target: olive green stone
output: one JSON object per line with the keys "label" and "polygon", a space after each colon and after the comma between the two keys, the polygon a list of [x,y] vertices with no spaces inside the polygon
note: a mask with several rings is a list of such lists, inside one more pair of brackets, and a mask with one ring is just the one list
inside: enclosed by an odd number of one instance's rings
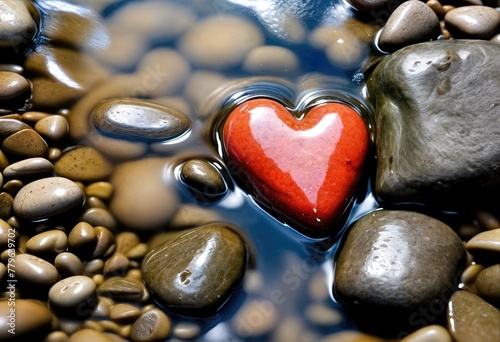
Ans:
{"label": "olive green stone", "polygon": [[113,99],[101,102],[94,110],[91,117],[92,121],[96,128],[104,134],[113,137],[125,139],[146,141],[146,142],[167,140],[175,138],[185,133],[190,129],[191,123],[188,117],[175,109],[132,98],[123,98],[119,99]]}
{"label": "olive green stone", "polygon": [[155,298],[166,308],[174,312],[194,316],[209,316],[215,314],[220,307],[226,302],[237,286],[244,272],[246,261],[246,247],[239,235],[226,227],[213,225],[191,230],[177,238],[166,242],[153,250],[144,259],[142,265],[143,279]]}
{"label": "olive green stone", "polygon": [[212,164],[207,161],[199,159],[192,159],[183,164],[180,175],[183,182],[185,182],[188,186],[206,196],[218,196],[225,193],[227,189],[226,185],[218,169]]}
{"label": "olive green stone", "polygon": [[485,301],[478,296],[470,292],[464,291],[457,291],[452,295],[448,304],[447,321],[448,319],[448,328],[455,342],[473,342],[496,341],[500,341],[500,310]]}

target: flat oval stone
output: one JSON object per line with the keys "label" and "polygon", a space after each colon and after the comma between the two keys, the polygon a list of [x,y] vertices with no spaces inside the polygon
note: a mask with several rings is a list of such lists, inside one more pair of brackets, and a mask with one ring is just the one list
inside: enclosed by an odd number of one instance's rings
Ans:
{"label": "flat oval stone", "polygon": [[500,308],[500,263],[492,266],[488,267],[480,272],[477,277],[475,283],[479,296],[490,303]]}
{"label": "flat oval stone", "polygon": [[26,243],[26,248],[29,253],[34,254],[43,253],[57,254],[61,253],[65,251],[68,245],[68,240],[66,235],[63,231],[57,230],[50,230],[38,234],[29,239]]}
{"label": "flat oval stone", "polygon": [[94,110],[91,116],[92,121],[96,128],[102,133],[109,136],[123,139],[138,140],[147,142],[169,140],[173,139],[185,133],[190,129],[191,123],[188,117],[175,109],[162,106],[150,102],[129,98],[123,98],[119,99],[113,99],[101,102]]}
{"label": "flat oval stone", "polygon": [[115,342],[116,340],[110,337],[103,332],[96,330],[88,328],[84,328],[76,331],[70,336],[68,342],[82,342],[86,341],[99,342]]}
{"label": "flat oval stone", "polygon": [[294,52],[284,47],[278,46],[271,46],[267,45],[257,47],[251,50],[245,58],[243,64],[243,68],[250,73],[293,73],[300,69],[300,62]]}
{"label": "flat oval stone", "polygon": [[70,179],[74,181],[89,182],[101,181],[106,179],[111,175],[113,168],[112,164],[98,151],[96,149],[89,147],[78,147],[65,152],[62,156],[54,165],[54,171],[56,175]]}
{"label": "flat oval stone", "polygon": [[59,274],[54,265],[36,256],[29,254],[18,254],[15,256],[16,274],[17,279],[30,285],[45,287],[51,286],[57,282],[60,278]]}
{"label": "flat oval stone", "polygon": [[107,279],[99,286],[97,291],[100,296],[108,297],[114,300],[121,301],[134,301],[143,302],[149,300],[149,294],[146,288],[142,282],[136,279],[119,277],[112,277]]}
{"label": "flat oval stone", "polygon": [[186,161],[182,166],[180,174],[181,179],[191,188],[200,193],[206,196],[218,196],[224,194],[227,190],[227,186],[219,170],[212,164],[206,160],[196,159]]}
{"label": "flat oval stone", "polygon": [[81,260],[75,254],[68,252],[64,252],[57,255],[54,261],[55,266],[61,275],[66,276],[82,275],[84,270],[84,266]]}
{"label": "flat oval stone", "polygon": [[447,329],[440,325],[429,325],[416,331],[402,339],[401,342],[453,342],[451,337]]}
{"label": "flat oval stone", "polygon": [[[378,329],[388,329],[382,332],[388,334],[414,330],[419,327],[419,323],[411,325],[417,319],[410,319],[412,313],[422,307],[432,307],[435,312],[439,309],[444,312],[447,298],[457,287],[456,280],[465,260],[465,251],[462,241],[451,228],[442,222],[426,215],[410,211],[380,210],[368,214],[357,221],[350,229],[335,265],[334,290],[337,297],[356,322],[367,330],[379,333]],[[369,320],[370,315],[377,315],[378,320]],[[384,328],[382,322],[387,322]]]}
{"label": "flat oval stone", "polygon": [[36,122],[34,129],[43,137],[52,141],[60,141],[65,138],[66,138],[69,133],[69,125],[67,120],[64,116],[60,115],[51,115]]}
{"label": "flat oval stone", "polygon": [[141,316],[141,309],[138,307],[130,304],[124,303],[118,303],[111,308],[109,317],[114,321],[120,323],[133,322]]}
{"label": "flat oval stone", "polygon": [[28,99],[31,94],[31,86],[27,79],[20,75],[16,73],[4,71],[0,71],[0,103],[4,106],[11,107],[11,105],[19,104],[24,102]]}
{"label": "flat oval stone", "polygon": [[500,254],[500,228],[491,230],[485,231],[478,234],[472,238],[467,242],[466,247],[467,251],[474,256],[475,260],[481,263],[486,264],[496,263]]}
{"label": "flat oval stone", "polygon": [[145,283],[156,299],[166,308],[174,312],[188,315],[199,316],[213,315],[228,299],[236,287],[244,272],[246,264],[246,247],[240,236],[231,230],[222,226],[206,226],[188,232],[173,240],[166,242],[153,250],[144,258],[141,268]]}
{"label": "flat oval stone", "polygon": [[30,183],[24,186],[16,195],[14,199],[13,208],[16,215],[20,218],[28,220],[36,220],[51,217],[83,204],[85,199],[85,195],[78,185],[69,179],[61,177],[48,177]]}
{"label": "flat oval stone", "polygon": [[38,157],[28,158],[12,164],[5,168],[3,172],[4,177],[11,178],[21,178],[31,176],[41,175],[53,172],[54,168],[53,164],[48,160],[44,158]]}
{"label": "flat oval stone", "polygon": [[[0,340],[5,341],[9,341],[14,336],[16,337],[15,340],[27,339],[35,342],[36,337],[44,336],[51,331],[51,326],[54,318],[50,310],[46,307],[34,301],[18,298],[15,302],[15,307],[8,304],[12,303],[6,300],[0,301]],[[14,326],[15,335],[8,331],[13,326],[7,324],[11,322],[8,317],[12,309],[15,309],[15,321]]]}
{"label": "flat oval stone", "polygon": [[113,231],[117,229],[117,224],[115,219],[111,213],[107,209],[101,208],[89,208],[83,212],[79,219],[81,221],[87,222],[94,226],[102,226],[107,228]]}
{"label": "flat oval stone", "polygon": [[21,130],[26,129],[31,129],[31,127],[25,123],[20,120],[18,120],[10,118],[0,118],[0,139],[4,139],[13,134]]}
{"label": "flat oval stone", "polygon": [[457,291],[452,295],[448,304],[447,318],[448,328],[455,342],[473,342],[496,341],[500,340],[500,310],[485,301],[478,296],[470,292],[464,291]]}
{"label": "flat oval stone", "polygon": [[33,129],[23,129],[6,138],[2,144],[2,149],[7,152],[25,157],[43,157],[47,156],[48,152],[48,146],[44,139]]}
{"label": "flat oval stone", "polygon": [[51,287],[48,294],[49,301],[52,309],[59,310],[63,310],[65,313],[68,309],[72,309],[83,316],[85,308],[91,314],[97,305],[96,292],[97,286],[91,278],[80,275],[76,275],[60,280]]}
{"label": "flat oval stone", "polygon": [[132,326],[130,336],[132,341],[141,342],[145,342],[165,340],[171,333],[171,327],[172,325],[170,319],[166,316],[164,312],[157,308],[155,308],[145,312],[136,320]]}
{"label": "flat oval stone", "polygon": [[458,7],[446,13],[444,20],[447,28],[452,34],[456,38],[483,39],[489,39],[493,37],[500,25],[500,12],[489,6],[464,6],[462,7]]}
{"label": "flat oval stone", "polygon": [[380,35],[378,43],[381,49],[388,52],[392,52],[405,46],[435,39],[439,36],[440,32],[439,19],[432,9],[423,2],[419,1],[406,1],[396,8],[387,21]]}

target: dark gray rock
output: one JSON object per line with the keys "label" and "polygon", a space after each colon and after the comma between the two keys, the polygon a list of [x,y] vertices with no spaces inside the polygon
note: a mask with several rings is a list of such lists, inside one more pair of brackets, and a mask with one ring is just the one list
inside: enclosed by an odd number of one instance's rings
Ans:
{"label": "dark gray rock", "polygon": [[445,317],[447,298],[456,289],[458,275],[465,259],[465,249],[460,239],[452,229],[442,222],[429,216],[411,211],[379,210],[366,215],[356,222],[350,229],[336,261],[334,280],[334,293],[361,328],[385,335],[397,334],[403,331],[415,330]]}
{"label": "dark gray rock", "polygon": [[375,108],[377,160],[376,193],[379,198],[390,201],[408,201],[442,203],[459,202],[481,196],[500,185],[500,74],[500,45],[492,42],[480,41],[455,40],[422,43],[406,47],[384,58],[376,68],[367,82],[369,100]]}
{"label": "dark gray rock", "polygon": [[228,228],[218,225],[209,225],[200,228],[196,228],[174,239],[167,241],[147,254],[143,261],[141,269],[144,281],[156,300],[162,305],[173,312],[191,316],[213,316],[233,293],[244,273],[247,253],[245,244],[238,234]]}
{"label": "dark gray rock", "polygon": [[219,170],[211,163],[205,160],[199,159],[192,159],[185,162],[182,166],[180,176],[183,182],[198,193],[199,193],[199,200],[207,199],[208,200],[213,197],[219,197],[227,192],[227,186]]}

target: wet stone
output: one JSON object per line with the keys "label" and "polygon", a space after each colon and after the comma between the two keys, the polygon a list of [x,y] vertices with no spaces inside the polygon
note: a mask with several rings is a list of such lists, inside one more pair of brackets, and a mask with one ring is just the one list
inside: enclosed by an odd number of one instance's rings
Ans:
{"label": "wet stone", "polygon": [[143,302],[148,300],[149,296],[148,292],[143,283],[137,280],[130,278],[116,277],[112,277],[105,280],[98,288],[98,294],[101,296],[105,296],[117,301],[128,301],[132,302],[135,301],[139,302]]}
{"label": "wet stone", "polygon": [[440,32],[439,20],[437,16],[431,8],[421,1],[409,1],[401,3],[391,15],[385,25],[378,41],[379,46],[383,51],[392,52],[405,46],[435,39],[439,36]]}
{"label": "wet stone", "polygon": [[[17,341],[22,339],[35,341],[38,337],[43,336],[49,332],[50,332],[53,320],[53,316],[50,310],[46,307],[33,301],[25,299],[16,299],[15,303],[15,336]],[[10,323],[7,317],[11,312],[12,306],[9,305],[10,301],[2,300],[0,303],[0,328],[0,339],[3,341],[9,341],[12,337],[12,333],[10,333],[7,323]]]}
{"label": "wet stone", "polygon": [[141,314],[141,309],[136,306],[125,303],[118,303],[112,307],[110,313],[109,317],[114,321],[119,323],[123,323],[134,322],[138,318],[139,318]]}
{"label": "wet stone", "polygon": [[113,193],[113,186],[108,182],[104,182],[100,181],[102,182],[97,182],[90,184],[85,188],[85,192],[86,196],[91,197],[96,197],[100,199],[105,201],[110,199]]}
{"label": "wet stone", "polygon": [[484,264],[489,264],[496,263],[500,254],[500,228],[496,229],[482,232],[478,234],[468,241],[466,245],[466,249],[474,256],[474,260]]}
{"label": "wet stone", "polygon": [[57,255],[65,251],[68,245],[68,240],[66,235],[63,231],[57,230],[50,230],[38,234],[29,239],[26,243],[26,248],[29,253],[36,255],[42,255],[46,254]]}
{"label": "wet stone", "polygon": [[488,267],[480,272],[477,277],[475,283],[479,296],[485,300],[500,309],[500,263],[492,266]]}
{"label": "wet stone", "polygon": [[54,171],[56,175],[70,179],[74,181],[91,182],[106,180],[112,172],[113,168],[112,164],[98,151],[90,147],[78,147],[65,152],[54,165]]}
{"label": "wet stone", "polygon": [[83,274],[84,266],[81,260],[75,254],[68,252],[64,252],[57,255],[54,261],[55,266],[59,272],[63,277],[70,276],[81,275]]}
{"label": "wet stone", "polygon": [[157,308],[154,308],[143,313],[134,323],[131,330],[130,337],[133,342],[149,342],[163,340],[169,336],[171,332],[171,322],[164,312]]}
{"label": "wet stone", "polygon": [[471,292],[463,291],[457,291],[452,295],[448,304],[447,318],[448,324],[448,328],[455,342],[472,342],[495,341],[500,340],[500,329],[497,328],[500,326],[500,310],[496,308]]}
{"label": "wet stone", "polygon": [[85,328],[87,329],[81,329],[76,331],[69,337],[69,341],[67,342],[83,342],[87,341],[98,342],[116,342],[115,340],[108,336],[103,332],[101,332],[96,330]]}
{"label": "wet stone", "polygon": [[59,274],[54,265],[36,256],[29,254],[18,254],[15,256],[16,274],[17,279],[29,287],[32,286],[39,287],[38,290],[40,290],[51,286],[57,282],[60,278]]}
{"label": "wet stone", "polygon": [[11,215],[13,210],[13,206],[14,200],[12,196],[9,193],[5,192],[1,192],[0,195],[0,219],[8,219]]}
{"label": "wet stone", "polygon": [[89,208],[83,212],[79,219],[81,221],[87,222],[94,226],[103,226],[113,231],[116,230],[117,226],[116,220],[108,210],[103,208]]}
{"label": "wet stone", "polygon": [[212,226],[208,225],[188,232],[171,241],[166,242],[153,250],[144,258],[141,268],[146,285],[156,299],[166,308],[174,312],[196,316],[209,316],[214,314],[228,299],[238,284],[244,272],[246,264],[246,248],[244,243],[236,233],[222,226]]}
{"label": "wet stone", "polygon": [[46,157],[48,153],[48,146],[44,139],[35,131],[32,129],[23,129],[6,138],[2,144],[2,151],[30,158],[31,157]]}
{"label": "wet stone", "polygon": [[189,118],[185,115],[174,109],[162,106],[141,100],[128,98],[114,99],[105,101],[99,104],[94,110],[91,117],[94,125],[102,133],[111,137],[148,142],[170,140],[175,138],[187,132],[190,128],[191,123]]}
{"label": "wet stone", "polygon": [[30,129],[30,126],[20,120],[18,120],[10,118],[0,118],[0,138],[3,139],[21,130],[26,129]]}
{"label": "wet stone", "polygon": [[500,26],[500,12],[491,7],[485,6],[462,6],[447,12],[444,18],[446,24],[446,28],[450,31],[455,38],[484,39],[490,39],[497,33]]}
{"label": "wet stone", "polygon": [[113,253],[116,249],[115,238],[113,234],[110,230],[105,227],[100,226],[96,226],[94,229],[97,236],[97,243],[95,248],[92,254],[92,258],[96,258],[102,256],[107,257]]}
{"label": "wet stone", "polygon": [[62,140],[67,137],[69,130],[69,125],[67,120],[64,116],[58,115],[51,115],[40,120],[35,123],[34,129],[43,137],[51,141],[57,142]]}
{"label": "wet stone", "polygon": [[130,265],[130,261],[126,256],[120,253],[114,253],[105,263],[103,273],[106,276],[124,276]]}
{"label": "wet stone", "polygon": [[447,329],[440,325],[428,325],[428,326],[421,328],[409,335],[402,339],[401,342],[452,342],[452,339]]}
{"label": "wet stone", "polygon": [[[500,53],[500,44],[477,40],[471,41],[453,40],[421,43],[405,47],[386,57],[379,63],[367,82],[369,100],[375,108],[374,114],[376,127],[377,168],[375,186],[375,193],[378,198],[391,202],[423,202],[440,206],[445,203],[449,206],[460,205],[482,198],[494,188],[500,186],[500,179],[497,172],[500,165],[500,139],[500,128],[498,124],[500,93],[494,80],[500,78],[500,61],[497,57]],[[471,95],[476,99],[472,104]]]}
{"label": "wet stone", "polygon": [[29,4],[27,1],[9,0],[5,0],[1,2],[0,11],[0,18],[9,18],[0,20],[0,48],[16,49],[18,47],[27,45],[31,41],[38,31],[37,24],[32,16],[30,12]]}
{"label": "wet stone", "polygon": [[61,280],[53,285],[50,289],[48,295],[51,309],[64,316],[75,316],[79,318],[88,317],[92,314],[97,305],[96,286],[92,279],[85,276],[75,275]]}
{"label": "wet stone", "polygon": [[[366,330],[389,335],[405,330],[410,331],[416,328],[408,317],[419,308],[428,306],[436,302],[442,306],[443,312],[446,299],[457,287],[456,280],[465,260],[465,251],[461,240],[452,229],[442,222],[423,214],[407,211],[379,210],[368,214],[357,221],[350,230],[336,262],[334,281],[335,294],[346,310],[361,327],[366,326]],[[375,322],[368,319],[371,315],[384,316]]]}
{"label": "wet stone", "polygon": [[20,218],[28,220],[36,220],[51,217],[67,211],[84,203],[85,197],[83,192],[77,184],[70,180],[62,177],[48,177],[29,183],[19,190],[14,199],[13,208],[16,215]]}
{"label": "wet stone", "polygon": [[23,108],[26,102],[29,98],[31,94],[31,86],[28,80],[22,76],[16,73],[8,72],[4,71],[0,71],[0,108]]}
{"label": "wet stone", "polygon": [[207,161],[199,159],[193,159],[183,163],[180,174],[181,179],[191,188],[205,196],[219,196],[223,194],[227,191],[227,186],[219,170],[214,165]]}
{"label": "wet stone", "polygon": [[48,160],[44,158],[38,157],[33,158],[28,158],[12,164],[5,168],[3,172],[3,176],[7,178],[39,177],[45,175],[53,173],[54,168],[53,164]]}
{"label": "wet stone", "polygon": [[286,48],[278,46],[262,46],[252,49],[246,57],[243,63],[243,67],[247,72],[256,73],[292,73],[298,71],[300,68],[300,64],[298,59],[294,52]]}

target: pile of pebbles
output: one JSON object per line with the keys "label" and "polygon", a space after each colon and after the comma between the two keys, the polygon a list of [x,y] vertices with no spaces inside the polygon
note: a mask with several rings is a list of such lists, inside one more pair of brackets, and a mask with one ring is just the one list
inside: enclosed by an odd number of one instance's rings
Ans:
{"label": "pile of pebbles", "polygon": [[[0,18],[13,18],[0,23],[0,189],[0,340],[65,341],[177,341],[181,340],[364,341],[386,341],[391,340],[358,331],[347,324],[348,317],[332,306],[329,273],[321,271],[308,278],[303,316],[286,315],[287,305],[279,307],[257,297],[249,298],[224,328],[210,326],[210,319],[187,318],[176,314],[193,311],[167,311],[152,297],[150,286],[159,286],[155,276],[161,266],[141,267],[143,260],[186,232],[225,218],[210,206],[228,194],[234,186],[224,167],[203,138],[207,117],[205,106],[212,93],[228,87],[239,77],[270,75],[293,79],[311,70],[294,49],[306,46],[323,57],[329,68],[338,68],[351,75],[353,70],[369,70],[379,58],[405,46],[431,40],[468,38],[500,42],[500,4],[493,1],[469,0],[442,2],[352,0],[328,14],[334,17],[311,28],[291,13],[298,9],[274,7],[270,14],[251,7],[262,26],[237,15],[242,9],[222,0],[219,5],[186,6],[183,2],[150,0],[130,2],[114,0],[88,1],[0,0]],[[467,262],[461,275],[460,289],[451,296],[446,324],[430,324],[406,336],[402,341],[475,341],[498,340],[500,296],[500,219],[497,203],[494,210],[478,208],[473,217],[454,228],[466,247]],[[203,239],[205,245],[230,240],[239,246],[214,257],[214,263],[225,265],[232,282],[224,287],[207,284],[200,295],[216,297],[202,307],[202,311],[242,288],[251,295],[264,288],[265,277],[252,267],[252,243],[241,232],[241,240],[230,229],[209,227]],[[210,275],[213,282],[219,281],[212,267]],[[169,171],[180,176],[166,181]],[[180,293],[166,290],[162,298]]]}

